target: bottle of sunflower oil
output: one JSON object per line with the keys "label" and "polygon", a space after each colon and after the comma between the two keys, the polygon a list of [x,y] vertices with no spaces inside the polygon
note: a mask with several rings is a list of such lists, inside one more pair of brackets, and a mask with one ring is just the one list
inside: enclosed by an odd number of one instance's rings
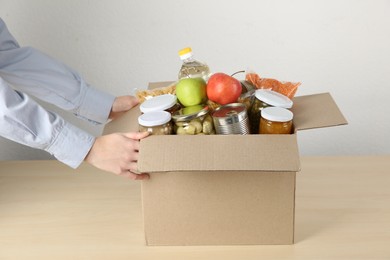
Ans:
{"label": "bottle of sunflower oil", "polygon": [[196,78],[200,77],[202,78],[207,82],[208,79],[210,75],[210,70],[207,64],[199,61],[193,58],[192,48],[191,50],[190,46],[179,51],[179,55],[181,60],[183,62],[179,72],[178,77],[179,80],[183,78]]}

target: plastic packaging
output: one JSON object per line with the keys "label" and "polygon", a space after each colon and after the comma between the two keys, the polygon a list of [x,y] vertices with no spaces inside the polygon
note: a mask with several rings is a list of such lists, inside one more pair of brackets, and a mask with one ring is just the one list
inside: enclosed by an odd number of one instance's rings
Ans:
{"label": "plastic packaging", "polygon": [[259,75],[252,71],[248,70],[246,73],[245,80],[251,84],[258,89],[270,89],[286,96],[291,99],[294,97],[301,83],[299,82],[293,83],[295,82],[288,82],[280,81],[275,79],[267,78],[261,78]]}
{"label": "plastic packaging", "polygon": [[209,76],[210,78],[210,70],[207,64],[197,60],[193,58],[192,49],[191,50],[190,46],[179,51],[179,55],[181,60],[182,60],[182,65],[179,72],[178,77],[179,80],[183,78],[195,78],[200,77],[204,79],[207,83]]}
{"label": "plastic packaging", "polygon": [[177,82],[175,82],[165,87],[157,88],[153,89],[141,90],[135,89],[135,95],[139,101],[141,103],[145,102],[144,101],[156,96],[167,94],[172,94],[173,96],[176,92],[176,86]]}

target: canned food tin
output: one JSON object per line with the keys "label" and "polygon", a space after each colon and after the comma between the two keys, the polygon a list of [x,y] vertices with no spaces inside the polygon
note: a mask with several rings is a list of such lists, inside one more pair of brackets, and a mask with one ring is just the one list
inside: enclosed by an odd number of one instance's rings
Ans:
{"label": "canned food tin", "polygon": [[239,103],[231,103],[233,104],[228,104],[220,107],[215,110],[212,115],[217,135],[218,134],[225,134],[223,135],[232,134],[239,134],[244,135],[250,133],[248,116],[246,110],[246,105]]}

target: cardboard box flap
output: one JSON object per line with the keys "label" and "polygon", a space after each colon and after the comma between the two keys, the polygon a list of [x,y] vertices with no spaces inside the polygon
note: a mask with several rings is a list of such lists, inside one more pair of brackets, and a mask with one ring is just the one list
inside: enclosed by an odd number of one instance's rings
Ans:
{"label": "cardboard box flap", "polygon": [[103,134],[117,133],[130,132],[137,132],[139,131],[138,118],[141,113],[138,105],[132,109],[128,111],[116,119],[106,124],[103,131]]}
{"label": "cardboard box flap", "polygon": [[182,171],[293,171],[295,172],[300,170],[299,154],[296,139],[296,135],[275,135],[271,136],[253,135],[217,135],[209,136],[205,135],[193,136],[169,135],[171,136],[151,136],[145,139],[141,140],[138,167],[141,172],[159,172]]}
{"label": "cardboard box flap", "polygon": [[301,130],[334,126],[347,124],[347,122],[333,99],[329,93],[322,93],[318,94],[303,96],[298,96],[293,99],[294,104],[291,110],[294,114],[294,119],[293,119],[295,130]]}

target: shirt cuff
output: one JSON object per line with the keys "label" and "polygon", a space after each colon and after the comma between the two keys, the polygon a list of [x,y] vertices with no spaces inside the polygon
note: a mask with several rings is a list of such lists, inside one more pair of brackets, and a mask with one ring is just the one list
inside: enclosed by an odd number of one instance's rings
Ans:
{"label": "shirt cuff", "polygon": [[95,141],[95,137],[88,133],[65,121],[64,124],[54,141],[46,150],[53,155],[60,161],[75,169],[83,162],[86,156],[90,150]]}
{"label": "shirt cuff", "polygon": [[86,93],[80,106],[78,115],[84,118],[94,121],[98,123],[106,123],[108,119],[113,104],[115,99],[115,96],[99,90],[89,86],[87,86]]}

